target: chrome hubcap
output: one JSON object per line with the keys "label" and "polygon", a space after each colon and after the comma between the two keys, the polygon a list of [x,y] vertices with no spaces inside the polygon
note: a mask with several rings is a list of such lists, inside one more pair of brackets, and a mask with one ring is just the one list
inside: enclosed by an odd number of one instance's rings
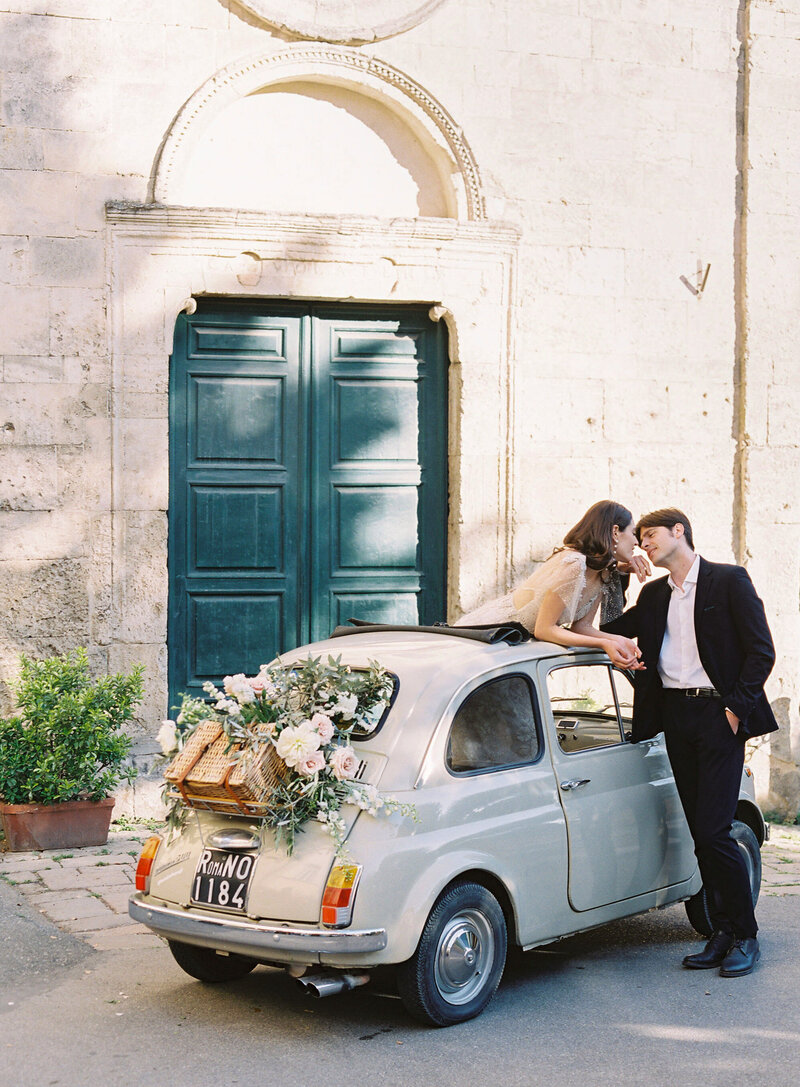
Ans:
{"label": "chrome hubcap", "polygon": [[492,968],[495,958],[495,941],[491,926],[484,914],[477,910],[467,909],[460,912],[447,921],[438,943],[435,965],[435,980],[438,991],[448,1003],[459,1005],[469,1002],[482,988]]}

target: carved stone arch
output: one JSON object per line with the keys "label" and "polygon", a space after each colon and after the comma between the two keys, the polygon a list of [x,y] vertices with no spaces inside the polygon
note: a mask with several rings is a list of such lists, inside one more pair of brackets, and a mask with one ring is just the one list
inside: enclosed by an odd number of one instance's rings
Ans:
{"label": "carved stone arch", "polygon": [[184,155],[207,121],[228,104],[270,86],[301,81],[337,84],[378,100],[404,120],[443,169],[453,190],[454,218],[482,221],[486,216],[479,171],[473,153],[455,121],[440,103],[405,73],[374,57],[338,46],[299,46],[279,53],[260,55],[236,62],[220,70],[196,91],[177,114],[167,133],[154,163],[149,198],[151,203],[171,204],[170,189]]}
{"label": "carved stone arch", "polygon": [[236,0],[240,6],[267,25],[302,38],[345,44],[365,43],[393,36],[419,25],[443,4],[446,0],[357,0],[281,0]]}

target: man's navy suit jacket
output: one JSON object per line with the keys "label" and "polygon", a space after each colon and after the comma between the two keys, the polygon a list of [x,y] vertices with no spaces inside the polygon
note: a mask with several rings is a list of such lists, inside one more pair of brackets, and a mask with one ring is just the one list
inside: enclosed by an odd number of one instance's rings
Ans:
{"label": "man's navy suit jacket", "polygon": [[[700,660],[714,687],[723,697],[724,703],[740,720],[739,732],[744,739],[774,731],[779,727],[762,688],[775,662],[775,652],[763,605],[746,570],[739,566],[708,562],[701,557],[694,603],[695,633]],[[658,662],[666,626],[671,593],[666,576],[644,585],[635,604],[614,621],[603,625],[603,630],[637,639],[646,669],[634,672],[633,742],[651,738],[663,729],[660,694],[663,688],[658,671]]]}

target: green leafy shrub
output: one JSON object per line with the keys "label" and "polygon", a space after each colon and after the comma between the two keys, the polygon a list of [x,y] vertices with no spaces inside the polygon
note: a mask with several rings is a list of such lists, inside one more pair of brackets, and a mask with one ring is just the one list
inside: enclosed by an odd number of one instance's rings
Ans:
{"label": "green leafy shrub", "polygon": [[31,803],[53,804],[78,799],[99,800],[108,795],[121,780],[132,781],[136,768],[122,765],[131,748],[131,740],[122,730],[143,696],[143,666],[135,666],[130,675],[119,674],[90,678],[86,650],[78,650],[40,661],[21,655],[21,676],[16,688],[19,707],[15,716],[0,720],[0,795],[8,804]]}

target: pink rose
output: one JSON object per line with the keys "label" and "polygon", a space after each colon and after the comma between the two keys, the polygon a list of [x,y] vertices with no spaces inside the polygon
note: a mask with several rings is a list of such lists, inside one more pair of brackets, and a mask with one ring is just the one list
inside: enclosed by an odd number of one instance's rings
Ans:
{"label": "pink rose", "polygon": [[332,738],[334,734],[334,727],[330,718],[325,713],[317,712],[311,717],[310,722],[312,726],[318,733],[323,744],[328,743]]}
{"label": "pink rose", "polygon": [[352,779],[357,772],[359,765],[359,760],[351,746],[338,747],[330,759],[330,767],[335,777],[339,780]]}
{"label": "pink rose", "polygon": [[323,753],[317,750],[307,756],[298,763],[295,768],[301,774],[305,776],[310,777],[325,768],[325,759]]}

